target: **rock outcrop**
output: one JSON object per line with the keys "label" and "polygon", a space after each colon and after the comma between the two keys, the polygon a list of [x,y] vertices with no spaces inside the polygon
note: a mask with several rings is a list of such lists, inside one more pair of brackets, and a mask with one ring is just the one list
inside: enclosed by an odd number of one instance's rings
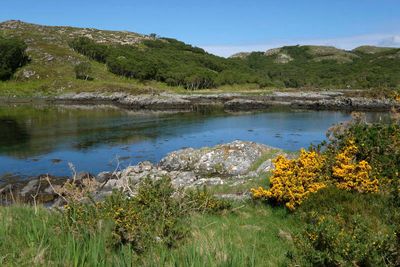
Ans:
{"label": "rock outcrop", "polygon": [[67,94],[52,98],[48,98],[47,101],[65,104],[113,104],[125,108],[139,110],[182,110],[189,111],[207,107],[212,108],[219,107],[226,110],[239,111],[264,110],[273,107],[285,107],[301,109],[326,110],[339,110],[364,111],[372,110],[377,111],[388,111],[393,108],[400,109],[400,102],[393,99],[383,98],[371,98],[355,96],[348,96],[346,90],[341,91],[300,92],[274,92],[270,94],[248,95],[234,93],[202,95],[204,94],[186,94],[188,95],[166,93],[154,94],[150,94],[130,95],[126,93],[91,93]]}
{"label": "rock outcrop", "polygon": [[[234,141],[230,143],[197,149],[189,148],[172,152],[166,156],[157,164],[145,161],[117,172],[101,172],[97,176],[93,176],[86,172],[80,173],[74,177],[73,183],[81,187],[85,186],[85,179],[91,181],[90,185],[93,190],[93,198],[100,199],[110,194],[115,189],[124,191],[130,194],[135,194],[137,188],[144,178],[157,179],[168,177],[175,188],[192,188],[206,185],[211,186],[225,184],[236,185],[244,182],[270,170],[272,166],[271,159],[282,152],[281,150],[258,143],[241,141]],[[27,202],[39,202],[51,205],[58,205],[62,203],[62,197],[55,187],[61,188],[68,179],[44,176],[40,176],[22,184],[17,185],[10,184],[0,189],[0,200],[5,204],[12,202],[13,198]],[[264,162],[259,162],[262,157]]]}

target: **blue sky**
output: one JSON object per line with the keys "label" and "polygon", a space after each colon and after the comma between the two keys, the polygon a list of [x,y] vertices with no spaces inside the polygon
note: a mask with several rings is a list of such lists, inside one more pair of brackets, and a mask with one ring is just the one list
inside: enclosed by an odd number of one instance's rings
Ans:
{"label": "blue sky", "polygon": [[162,36],[172,37],[203,48],[213,53],[227,56],[239,51],[264,50],[278,46],[296,44],[314,44],[333,45],[343,48],[349,49],[362,44],[400,46],[400,0],[273,0],[248,0],[228,0],[180,1],[176,0],[162,1],[150,0],[142,1],[116,0],[112,1],[76,0],[6,0],[1,4],[0,20],[17,19],[29,22],[50,25],[66,25],[117,30],[127,30],[142,33],[156,33]]}

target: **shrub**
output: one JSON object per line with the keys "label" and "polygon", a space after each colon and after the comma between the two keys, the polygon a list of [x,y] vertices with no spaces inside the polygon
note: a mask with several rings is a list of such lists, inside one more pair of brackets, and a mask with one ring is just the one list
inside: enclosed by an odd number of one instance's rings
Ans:
{"label": "shrub", "polygon": [[300,155],[297,159],[288,159],[282,156],[278,156],[275,160],[275,168],[272,176],[270,180],[270,189],[267,190],[261,187],[257,189],[251,189],[253,197],[257,199],[270,199],[278,203],[283,203],[288,209],[293,210],[307,198],[310,193],[316,192],[320,189],[326,187],[326,185],[323,181],[323,168],[325,160],[323,156],[314,151],[308,152],[304,150],[301,150]]}
{"label": "shrub", "polygon": [[23,41],[13,38],[4,38],[0,36],[0,80],[7,80],[11,78],[13,74],[18,68],[22,66],[28,61],[28,57],[26,54],[26,50],[27,46]]}
{"label": "shrub", "polygon": [[332,154],[336,154],[345,147],[348,145],[349,140],[353,140],[357,150],[355,154],[355,160],[360,161],[365,160],[371,165],[373,174],[380,179],[396,180],[399,176],[400,172],[400,125],[394,121],[386,123],[376,123],[370,124],[366,123],[361,120],[357,120],[345,125],[339,125],[330,130],[328,134],[330,141],[326,146],[327,153]]}
{"label": "shrub", "polygon": [[205,213],[218,213],[231,208],[231,202],[221,199],[216,198],[215,196],[208,191],[206,187],[204,187],[201,189],[197,188],[196,190],[187,191],[184,201],[191,211]]}
{"label": "shrub", "polygon": [[361,193],[379,192],[378,180],[371,177],[371,171],[372,169],[368,162],[364,160],[357,162],[355,158],[358,149],[354,141],[350,139],[347,145],[342,152],[338,153],[335,158],[335,164],[332,169],[333,171],[333,177],[336,181],[336,186],[341,189],[348,190],[352,190],[357,191]]}
{"label": "shrub", "polygon": [[90,63],[88,62],[81,62],[74,67],[75,74],[77,79],[88,80],[92,80],[94,79],[90,76],[92,73],[92,67]]}
{"label": "shrub", "polygon": [[156,243],[170,247],[175,246],[187,235],[189,226],[188,213],[185,203],[178,198],[174,196],[175,191],[172,186],[169,179],[165,178],[155,181],[148,179],[144,180],[138,190],[137,196],[129,197],[120,192],[114,192],[102,202],[91,202],[87,203],[77,202],[71,202],[65,208],[64,215],[67,223],[71,226],[73,230],[79,233],[81,228],[96,231],[98,223],[107,222],[113,225],[113,238],[112,243],[115,245],[127,243],[131,245],[132,249],[138,253],[144,252]]}
{"label": "shrub", "polygon": [[138,253],[143,253],[156,244],[168,247],[175,247],[188,235],[190,223],[190,216],[191,212],[217,213],[230,208],[230,202],[218,199],[205,189],[186,192],[174,189],[169,178],[163,178],[156,181],[146,177],[141,183],[135,196],[130,197],[119,191],[115,191],[102,202],[91,201],[90,194],[94,192],[89,190],[91,184],[87,182],[81,187],[68,184],[62,193],[68,201],[63,213],[66,222],[76,234],[89,231],[96,233],[99,229],[98,224],[111,225],[113,237],[111,241],[113,245],[130,244],[133,250]]}
{"label": "shrub", "polygon": [[306,227],[304,231],[295,237],[295,243],[300,261],[304,260],[303,265],[324,266],[396,266],[399,262],[400,243],[393,223],[392,208],[388,204],[388,197],[380,195],[368,195],[349,192],[332,187],[324,189],[308,198],[298,210],[296,216],[305,223]]}
{"label": "shrub", "polygon": [[305,244],[299,245],[301,242],[297,244],[307,262],[317,266],[347,266],[351,263],[355,266],[382,266],[387,265],[392,261],[395,244],[395,238],[394,233],[380,235],[374,232],[368,225],[368,219],[357,215],[352,216],[352,220],[348,221],[344,220],[341,214],[334,216],[318,216],[314,224],[307,224],[307,229],[303,236]]}

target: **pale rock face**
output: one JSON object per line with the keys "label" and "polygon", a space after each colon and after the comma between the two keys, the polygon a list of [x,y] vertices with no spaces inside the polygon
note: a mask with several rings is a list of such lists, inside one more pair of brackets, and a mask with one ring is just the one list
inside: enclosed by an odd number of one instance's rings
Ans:
{"label": "pale rock face", "polygon": [[275,63],[284,64],[286,64],[293,60],[293,59],[290,55],[283,53],[279,53],[276,58],[275,61]]}
{"label": "pale rock face", "polygon": [[232,176],[243,175],[249,172],[249,170],[253,163],[262,155],[272,150],[274,148],[252,142],[236,141],[230,143],[216,146],[212,148],[204,148],[199,150],[189,149],[180,150],[169,154],[161,160],[159,165],[162,169],[179,171],[184,170],[193,170],[196,174],[203,175],[211,175]]}
{"label": "pale rock face", "polygon": [[[243,181],[248,177],[253,177],[260,173],[268,172],[272,167],[272,160],[268,159],[258,167],[257,171],[250,171],[253,164],[264,154],[273,151],[282,152],[274,148],[252,142],[236,141],[226,144],[218,145],[214,147],[197,149],[189,148],[172,152],[162,159],[157,166],[149,162],[142,162],[134,166],[131,166],[117,173],[114,178],[108,180],[102,190],[123,189],[128,186],[132,188],[137,187],[144,178],[157,179],[164,177],[170,178],[173,185],[175,188],[186,187],[212,186],[225,184],[227,180],[232,179]],[[103,172],[100,176],[106,176]]]}

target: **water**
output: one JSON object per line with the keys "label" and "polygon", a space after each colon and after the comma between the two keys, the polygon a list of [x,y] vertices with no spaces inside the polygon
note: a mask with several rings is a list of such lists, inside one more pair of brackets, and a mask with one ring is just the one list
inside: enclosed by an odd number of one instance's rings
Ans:
{"label": "water", "polygon": [[[68,162],[72,163],[78,171],[88,171],[95,174],[102,171],[108,171],[120,168],[146,160],[157,162],[169,152],[186,147],[196,148],[230,142],[237,139],[257,142],[292,151],[324,140],[326,130],[335,123],[350,119],[350,113],[330,111],[274,111],[261,113],[231,114],[222,112],[209,114],[199,113],[189,113],[171,114],[148,112],[134,112],[111,107],[29,106],[0,106],[0,176],[15,175],[26,177],[49,173],[56,176],[70,175],[71,171]],[[375,120],[383,114],[369,113],[369,118]]]}

